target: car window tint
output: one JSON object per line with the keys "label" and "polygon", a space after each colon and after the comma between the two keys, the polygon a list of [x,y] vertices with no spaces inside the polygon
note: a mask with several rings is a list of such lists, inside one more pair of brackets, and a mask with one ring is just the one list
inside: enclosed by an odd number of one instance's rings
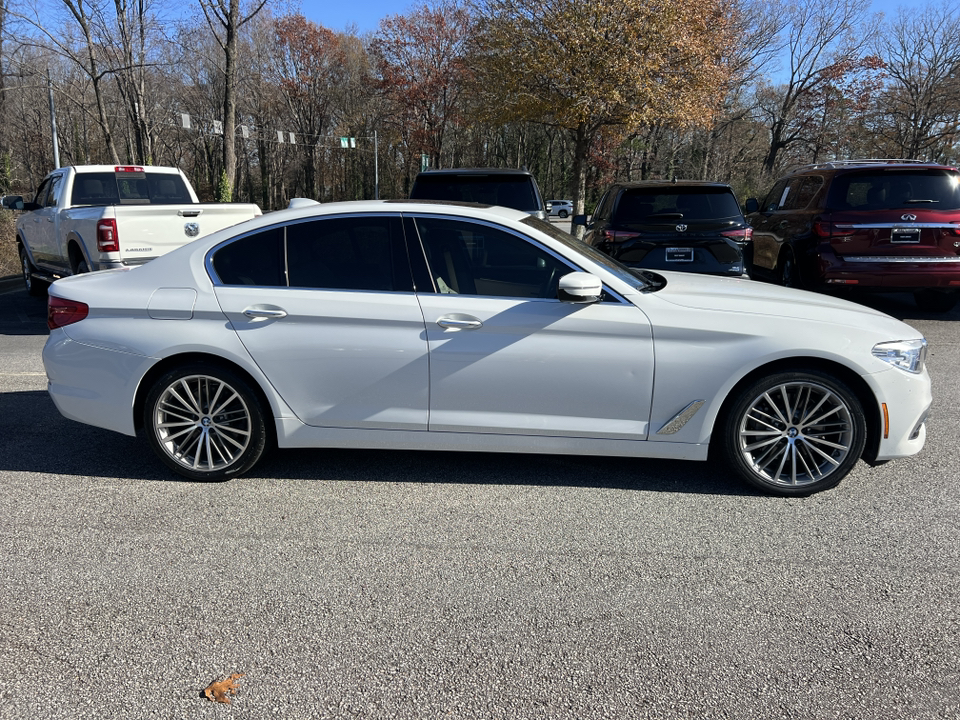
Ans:
{"label": "car window tint", "polygon": [[115,174],[111,172],[98,172],[96,173],[84,173],[75,176],[70,204],[76,206],[91,205],[89,206],[118,204],[120,199]]}
{"label": "car window tint", "polygon": [[415,222],[437,290],[442,293],[524,298],[556,298],[559,278],[575,269],[534,244],[528,239],[485,225],[447,218],[418,218]]}
{"label": "car window tint", "polygon": [[482,204],[508,207],[527,212],[533,212],[541,210],[531,177],[524,175],[427,175],[418,177],[411,193],[411,199],[426,199],[447,201],[473,202]]}
{"label": "car window tint", "polygon": [[649,219],[656,221],[658,215],[678,215],[676,219],[693,220],[709,220],[721,218],[737,217],[741,215],[739,206],[734,195],[728,188],[696,187],[679,187],[672,188],[638,188],[625,191],[617,204],[614,221],[619,223],[642,222]]}
{"label": "car window tint", "polygon": [[370,215],[321,219],[288,225],[286,229],[287,263],[290,286],[309,288],[384,291],[413,291],[403,238],[400,216]]}
{"label": "car window tint", "polygon": [[762,207],[764,212],[772,212],[778,210],[788,180],[784,179],[776,183],[766,198]]}
{"label": "car window tint", "polygon": [[226,285],[243,285],[273,287],[286,285],[284,270],[283,237],[283,228],[271,228],[266,230],[242,237],[218,249],[213,257],[213,267],[221,282]]}
{"label": "car window tint", "polygon": [[46,199],[45,206],[50,207],[55,207],[58,202],[62,186],[62,175],[56,175],[51,178],[51,184],[49,192]]}
{"label": "car window tint", "polygon": [[805,209],[823,184],[823,179],[820,177],[811,176],[796,179],[789,184],[788,192],[784,201],[778,209],[785,210],[800,210]]}
{"label": "car window tint", "polygon": [[827,204],[831,209],[846,210],[920,209],[960,210],[960,183],[958,174],[938,169],[922,170],[909,170],[871,171],[841,174],[835,177],[831,185]]}

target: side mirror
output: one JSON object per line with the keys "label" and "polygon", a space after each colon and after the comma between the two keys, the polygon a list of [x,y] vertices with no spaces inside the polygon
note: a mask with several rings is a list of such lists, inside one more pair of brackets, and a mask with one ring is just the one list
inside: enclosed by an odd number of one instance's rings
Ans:
{"label": "side mirror", "polygon": [[24,210],[24,202],[22,196],[16,195],[7,195],[2,198],[1,204],[3,208],[11,210]]}
{"label": "side mirror", "polygon": [[572,225],[577,226],[575,225],[586,226],[587,224],[587,215],[574,215],[572,219]]}
{"label": "side mirror", "polygon": [[598,302],[602,293],[602,284],[601,279],[587,272],[572,272],[560,278],[558,286],[558,298],[564,302],[580,304],[586,304]]}
{"label": "side mirror", "polygon": [[755,198],[747,198],[745,206],[745,214],[750,214],[755,213],[759,211],[759,201]]}

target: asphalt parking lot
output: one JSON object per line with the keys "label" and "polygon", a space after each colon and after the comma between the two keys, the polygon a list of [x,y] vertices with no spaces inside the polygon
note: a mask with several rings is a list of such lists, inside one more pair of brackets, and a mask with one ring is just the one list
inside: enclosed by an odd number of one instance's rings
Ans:
{"label": "asphalt parking lot", "polygon": [[[63,420],[46,394],[40,352],[46,337],[44,302],[10,288],[0,292],[0,543],[0,719],[139,718],[960,718],[960,309],[938,316],[920,313],[907,295],[873,299],[869,303],[919,328],[930,341],[935,401],[922,454],[872,469],[861,463],[836,489],[802,500],[757,495],[712,464],[647,460],[408,452],[284,451],[257,466],[254,476],[215,485],[178,481],[153,458],[144,442]],[[201,690],[233,673],[243,673],[231,706],[206,701]]]}

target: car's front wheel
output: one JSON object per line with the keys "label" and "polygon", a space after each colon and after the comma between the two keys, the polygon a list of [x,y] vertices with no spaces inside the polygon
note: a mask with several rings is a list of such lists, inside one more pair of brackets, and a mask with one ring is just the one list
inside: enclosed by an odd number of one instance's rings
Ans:
{"label": "car's front wheel", "polygon": [[721,420],[722,447],[728,461],[741,477],[754,486],[770,493],[789,496],[807,495],[834,487],[849,473],[862,454],[866,439],[866,422],[862,406],[856,395],[839,379],[820,370],[780,372],[755,381],[738,394]]}
{"label": "car's front wheel", "polygon": [[28,294],[35,297],[40,297],[46,294],[47,286],[43,281],[36,279],[33,275],[35,269],[29,258],[24,247],[21,245],[19,249],[23,281]]}
{"label": "car's front wheel", "polygon": [[152,447],[163,462],[176,472],[194,480],[222,480],[242,474],[255,464],[265,449],[267,437],[263,413],[259,400],[246,381],[227,369],[204,363],[193,363],[169,371],[155,382],[145,399],[144,424]]}

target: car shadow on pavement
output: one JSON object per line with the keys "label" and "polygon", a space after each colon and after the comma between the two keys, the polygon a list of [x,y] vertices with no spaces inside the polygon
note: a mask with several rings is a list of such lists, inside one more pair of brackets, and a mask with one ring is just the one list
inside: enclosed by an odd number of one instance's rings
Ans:
{"label": "car shadow on pavement", "polygon": [[[759,495],[735,477],[725,466],[710,462],[699,462],[611,457],[426,451],[318,449],[273,450],[248,475],[249,480],[314,480],[340,482],[417,483],[599,488],[722,495]],[[0,473],[12,472],[181,483],[191,482],[168,470],[153,454],[144,437],[132,437],[78,423],[62,417],[45,391],[0,392]]]}

